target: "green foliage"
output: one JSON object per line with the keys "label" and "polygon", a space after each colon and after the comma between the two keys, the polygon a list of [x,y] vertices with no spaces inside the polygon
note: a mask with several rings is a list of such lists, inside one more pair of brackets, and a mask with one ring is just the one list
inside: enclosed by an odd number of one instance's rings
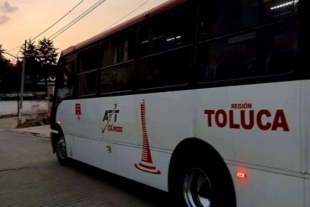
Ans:
{"label": "green foliage", "polygon": [[4,57],[4,54],[6,51],[0,43],[0,62],[4,61],[3,62],[7,59]]}
{"label": "green foliage", "polygon": [[[26,44],[26,48],[24,44],[22,48],[21,47],[21,52],[23,56],[26,60],[27,66],[27,68],[34,67],[32,66],[38,62],[37,60],[39,56],[38,49],[37,51],[37,46],[35,45],[35,41],[29,39]],[[22,65],[22,62],[20,62],[18,63]]]}
{"label": "green foliage", "polygon": [[[51,65],[56,65],[57,63],[57,56],[58,58],[57,48],[55,48],[53,41],[44,37],[41,41],[40,39],[37,44],[34,40],[29,39],[27,42],[26,47],[24,45],[21,49],[24,58],[25,56],[27,65],[31,65],[35,64],[36,65],[38,64],[42,66]],[[22,64],[22,62],[19,63]]]}
{"label": "green foliage", "polygon": [[53,41],[46,38],[43,38],[36,43],[35,41],[30,39],[28,41],[27,39],[26,48],[25,45],[21,48],[22,57],[18,58],[16,64],[11,64],[9,60],[6,59],[4,55],[6,51],[0,43],[0,89],[8,88],[8,86],[4,87],[4,82],[9,83],[13,81],[15,85],[16,80],[11,80],[17,76],[12,73],[19,73],[16,71],[21,71],[23,64],[23,59],[26,58],[26,67],[25,72],[28,77],[30,76],[34,84],[38,80],[44,78],[50,74],[54,74],[56,69],[58,55],[57,50],[54,45]]}
{"label": "green foliage", "polygon": [[7,71],[11,65],[9,60],[7,60],[4,56],[4,55],[6,52],[6,51],[0,43],[0,77],[7,72]]}
{"label": "green foliage", "polygon": [[41,41],[40,39],[37,48],[38,54],[38,59],[42,66],[43,65],[56,65],[57,63],[57,55],[58,57],[57,51],[58,49],[54,47],[53,41],[45,38],[45,36]]}

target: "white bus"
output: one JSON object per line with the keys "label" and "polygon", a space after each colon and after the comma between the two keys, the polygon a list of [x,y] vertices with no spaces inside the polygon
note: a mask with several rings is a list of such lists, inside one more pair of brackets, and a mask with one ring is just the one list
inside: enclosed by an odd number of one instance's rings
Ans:
{"label": "white bus", "polygon": [[306,26],[306,18],[300,20],[306,6],[301,7],[304,0],[221,0],[199,1],[173,0],[166,3],[96,36],[63,51],[60,57],[54,104],[52,110],[51,143],[60,163],[66,165],[71,158],[107,171],[170,193],[176,206],[201,207],[215,206],[224,207],[310,207],[310,80],[310,74],[300,67],[306,60]]}

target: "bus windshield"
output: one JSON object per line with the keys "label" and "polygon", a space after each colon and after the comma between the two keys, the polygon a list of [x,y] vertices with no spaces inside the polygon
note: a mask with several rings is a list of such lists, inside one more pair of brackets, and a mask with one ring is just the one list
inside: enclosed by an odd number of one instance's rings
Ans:
{"label": "bus windshield", "polygon": [[59,72],[56,83],[56,88],[55,93],[56,101],[58,101],[68,96],[74,95],[73,94],[73,70],[74,64],[73,66],[73,61],[69,62],[68,62],[63,65],[60,66]]}

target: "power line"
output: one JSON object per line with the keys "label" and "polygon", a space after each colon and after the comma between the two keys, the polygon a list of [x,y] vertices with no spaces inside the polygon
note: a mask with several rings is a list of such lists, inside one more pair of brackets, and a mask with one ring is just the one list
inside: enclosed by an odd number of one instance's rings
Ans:
{"label": "power line", "polygon": [[35,37],[34,36],[33,40],[40,36],[50,29],[63,19],[68,15],[74,10],[82,3],[86,0],[83,0],[81,1],[67,13],[63,16],[57,21],[52,25],[45,30],[41,33]]}
{"label": "power line", "polygon": [[146,1],[142,3],[142,4],[137,7],[132,11],[119,20],[114,23],[108,27],[105,31],[112,27],[113,26],[120,22],[124,19],[126,18],[133,13],[143,6],[151,0],[146,0]]}
{"label": "power line", "polygon": [[53,40],[61,34],[70,28],[86,16],[98,7],[107,0],[100,0],[92,6],[76,18],[68,24],[59,30],[51,36],[50,35],[49,39]]}
{"label": "power line", "polygon": [[59,30],[51,36],[48,38],[52,40],[54,39],[67,30],[74,25],[79,21],[82,19],[91,12],[107,0],[99,0],[98,2],[93,5],[85,11],[80,15],[65,26]]}
{"label": "power line", "polygon": [[21,47],[22,46],[24,45],[20,45],[8,51],[9,52],[13,51]]}
{"label": "power line", "polygon": [[[78,19],[79,17],[82,16],[84,13],[71,22],[72,22],[67,25],[65,27],[58,31],[59,31],[52,35],[50,38],[52,38],[51,40],[55,39],[57,37],[68,29],[76,23],[81,20],[81,19],[84,18],[86,15],[89,14],[90,12],[97,8],[98,6],[105,2],[106,0],[105,0],[102,2],[98,2],[90,8],[88,10],[91,9],[91,11],[89,11],[87,14],[84,15],[82,18]],[[133,10],[135,9],[123,17],[125,16],[108,27],[105,31],[118,23],[129,16],[130,15],[146,4],[146,3],[148,3],[150,0],[147,0]],[[78,21],[74,22],[75,20],[78,19]],[[99,5],[96,6],[95,5],[99,3]],[[93,7],[95,6],[95,8],[91,9]],[[66,28],[69,25],[69,27],[68,28]],[[72,24],[73,21],[74,23]],[[85,12],[87,12],[87,10]],[[72,25],[69,24],[72,24]],[[63,30],[63,31],[60,30]]]}
{"label": "power line", "polygon": [[[22,48],[20,46],[20,49],[16,55],[17,56],[15,56],[17,60],[18,58],[18,54],[21,52]],[[22,44],[22,46],[23,46],[23,45]]]}
{"label": "power line", "polygon": [[[105,0],[102,2],[98,2],[91,7],[82,14],[70,23],[55,33],[50,37],[49,38],[49,39],[52,38],[51,40],[53,40],[68,29],[79,21],[83,18],[88,14],[99,6],[107,0]],[[105,31],[107,30],[121,21],[136,11],[150,1],[151,0],[147,0],[133,10],[126,15],[122,18],[114,23],[108,27]],[[91,11],[87,12],[87,11],[91,9]],[[84,14],[86,11],[87,13],[84,15]],[[80,18],[80,16],[84,16],[83,17]],[[99,3],[99,5],[95,5],[98,4]],[[79,20],[75,21],[77,19]],[[72,23],[73,21],[73,25]],[[93,7],[95,8],[92,8]]]}
{"label": "power line", "polygon": [[[37,38],[46,32],[62,20],[74,10],[82,3],[86,0],[82,0],[76,5],[68,12],[59,19],[49,27],[39,34],[33,38],[33,40]],[[20,46],[14,48],[10,50],[9,51],[9,52],[21,47],[22,46],[24,45],[20,45]],[[19,52],[18,53],[19,55]]]}
{"label": "power line", "polygon": [[[93,5],[76,18],[69,23],[65,26],[49,37],[49,39],[53,40],[70,28],[77,23],[86,16],[107,0],[99,0],[98,2]],[[105,31],[123,20],[143,6],[151,0],[147,0],[126,15],[122,18],[114,23],[108,27]],[[57,21],[52,25],[44,31],[32,39],[34,39],[38,37],[47,31],[55,25],[64,18],[70,13],[84,1],[85,0],[83,0],[80,2],[72,9],[66,14]],[[17,47],[9,51],[11,51],[16,49],[19,47]],[[21,50],[20,48],[20,51],[16,54],[18,55]]]}

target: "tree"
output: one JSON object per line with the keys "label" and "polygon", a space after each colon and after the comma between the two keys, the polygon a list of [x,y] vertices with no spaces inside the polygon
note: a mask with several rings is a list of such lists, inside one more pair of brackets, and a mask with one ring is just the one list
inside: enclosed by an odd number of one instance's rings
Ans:
{"label": "tree", "polygon": [[4,55],[6,52],[6,51],[0,43],[0,92],[3,93],[5,88],[8,88],[4,86],[3,80],[5,80],[4,76],[6,76],[13,68],[13,66],[9,60],[4,57]]}
{"label": "tree", "polygon": [[[35,44],[35,41],[31,39],[30,39],[26,41],[26,47],[24,44],[21,48],[21,52],[23,56],[23,60],[25,57],[26,61],[26,72],[31,74],[35,74],[37,69],[39,66],[39,60],[38,62],[39,57],[39,53]],[[23,61],[21,61],[16,64],[20,67],[22,67],[23,63]]]}
{"label": "tree", "polygon": [[42,66],[51,65],[56,65],[57,63],[57,55],[58,57],[57,50],[59,49],[55,48],[53,41],[44,37],[42,40],[39,40],[37,48],[38,54],[38,59]]}
{"label": "tree", "polygon": [[7,51],[2,47],[4,46],[0,44],[0,62],[5,62],[6,58],[4,57],[4,53]]}
{"label": "tree", "polygon": [[23,60],[18,62],[17,65],[19,71],[22,71],[22,69],[24,58],[26,61],[25,76],[30,76],[32,81],[33,81],[33,88],[37,87],[36,86],[36,83],[37,75],[40,71],[41,68],[38,60],[39,58],[39,53],[37,49],[37,47],[34,40],[30,39],[26,41],[26,47],[24,44],[21,48],[21,52],[23,56]]}
{"label": "tree", "polygon": [[0,43],[0,76],[2,76],[8,68],[10,65],[10,61],[5,58],[4,55],[6,51]]}
{"label": "tree", "polygon": [[26,59],[27,64],[29,62],[37,62],[39,58],[39,53],[37,49],[37,46],[35,45],[35,41],[34,41],[30,39],[29,39],[26,44],[26,48],[23,44],[23,48],[22,46],[21,50],[24,58],[25,56]]}

